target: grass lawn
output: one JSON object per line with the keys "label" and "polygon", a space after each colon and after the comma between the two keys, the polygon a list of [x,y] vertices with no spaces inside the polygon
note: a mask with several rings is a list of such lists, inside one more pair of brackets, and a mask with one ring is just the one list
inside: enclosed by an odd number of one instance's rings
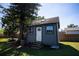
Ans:
{"label": "grass lawn", "polygon": [[1,35],[4,31],[5,30],[0,28],[0,33]]}
{"label": "grass lawn", "polygon": [[62,44],[69,45],[75,49],[79,51],[79,42],[61,42]]}
{"label": "grass lawn", "polygon": [[0,43],[3,42],[8,42],[8,38],[0,38]]}
{"label": "grass lawn", "polygon": [[[46,47],[38,50],[34,49],[27,48],[25,47],[21,49],[19,49],[13,48],[8,46],[7,43],[2,43],[0,45],[0,55],[3,56],[79,56],[79,42],[60,42],[60,48],[58,49],[51,49]],[[6,42],[7,42],[7,41],[3,39],[2,41],[1,40],[0,38],[1,43],[3,41]]]}

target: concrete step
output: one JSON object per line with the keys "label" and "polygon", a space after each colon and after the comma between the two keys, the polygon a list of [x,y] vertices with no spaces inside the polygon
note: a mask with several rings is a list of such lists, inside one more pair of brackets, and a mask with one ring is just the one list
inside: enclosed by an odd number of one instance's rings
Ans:
{"label": "concrete step", "polygon": [[42,43],[35,43],[37,42],[33,43],[34,44],[39,44],[40,45]]}
{"label": "concrete step", "polygon": [[43,47],[41,46],[31,46],[31,48],[36,48],[39,49]]}
{"label": "concrete step", "polygon": [[31,48],[36,49],[40,49],[42,46],[43,45],[39,42],[34,42],[31,46]]}
{"label": "concrete step", "polygon": [[39,47],[43,45],[41,45],[32,45],[32,47]]}
{"label": "concrete step", "polygon": [[33,49],[39,49],[41,48],[35,47],[30,47]]}
{"label": "concrete step", "polygon": [[40,45],[31,45],[34,46],[42,46]]}

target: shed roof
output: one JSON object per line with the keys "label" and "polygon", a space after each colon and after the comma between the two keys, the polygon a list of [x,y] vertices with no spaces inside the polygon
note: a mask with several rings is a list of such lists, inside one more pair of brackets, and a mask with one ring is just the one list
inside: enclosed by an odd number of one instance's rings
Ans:
{"label": "shed roof", "polygon": [[47,24],[54,23],[58,23],[58,24],[60,28],[59,21],[59,17],[54,17],[52,18],[45,19],[39,20],[33,20],[31,25],[36,25]]}

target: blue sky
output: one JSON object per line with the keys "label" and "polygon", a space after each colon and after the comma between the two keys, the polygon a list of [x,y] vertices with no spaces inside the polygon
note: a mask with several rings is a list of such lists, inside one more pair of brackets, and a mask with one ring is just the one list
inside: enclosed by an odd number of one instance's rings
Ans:
{"label": "blue sky", "polygon": [[41,16],[45,16],[45,18],[49,18],[59,16],[60,24],[60,28],[63,29],[66,27],[68,26],[66,25],[72,24],[79,25],[79,4],[75,4],[74,2],[74,4],[70,3],[71,4],[65,3],[66,4],[62,3],[56,3],[58,4],[54,3],[46,3],[42,4],[42,7],[41,7],[39,12],[37,13]]}
{"label": "blue sky", "polygon": [[[60,24],[60,28],[63,29],[66,27],[68,26],[66,25],[72,24],[79,25],[78,20],[79,22],[79,4],[75,3],[71,4],[73,3],[68,4],[70,3],[56,3],[58,4],[54,3],[44,3],[40,4],[42,5],[40,8],[39,12],[38,10],[38,15],[41,16],[45,16],[45,18],[49,18],[59,16]],[[2,4],[6,7],[7,7],[7,4]],[[0,16],[1,16],[1,15],[0,14]],[[1,26],[0,25],[0,27],[1,27]]]}

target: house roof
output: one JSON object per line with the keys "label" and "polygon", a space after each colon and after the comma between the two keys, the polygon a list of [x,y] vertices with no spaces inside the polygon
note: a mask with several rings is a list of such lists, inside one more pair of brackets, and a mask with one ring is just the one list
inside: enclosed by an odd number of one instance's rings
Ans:
{"label": "house roof", "polygon": [[31,25],[36,25],[47,24],[54,23],[58,23],[58,27],[60,27],[59,22],[59,17],[54,17],[52,18],[45,19],[39,20],[33,20]]}
{"label": "house roof", "polygon": [[75,27],[73,28],[65,28],[65,31],[79,31],[79,27]]}

